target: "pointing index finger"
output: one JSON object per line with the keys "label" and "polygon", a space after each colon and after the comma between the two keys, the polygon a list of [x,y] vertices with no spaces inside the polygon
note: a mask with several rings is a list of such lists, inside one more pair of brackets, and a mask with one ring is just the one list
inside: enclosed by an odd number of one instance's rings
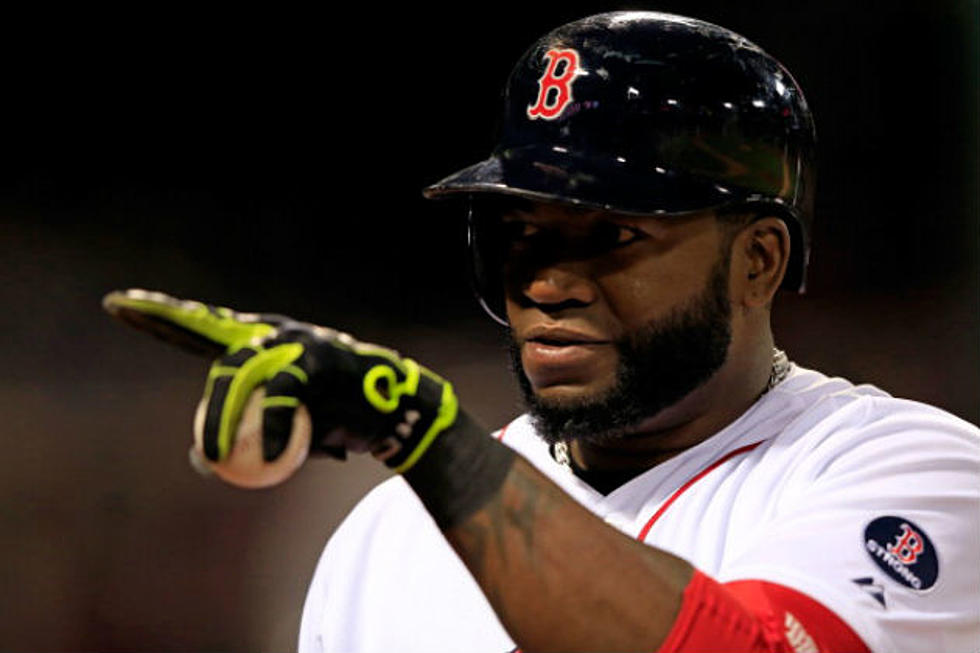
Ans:
{"label": "pointing index finger", "polygon": [[138,289],[109,292],[103,299],[103,307],[110,315],[131,326],[189,351],[213,357],[267,335],[275,331],[273,325],[263,322],[258,314],[238,313],[227,308],[211,306],[195,301],[178,299],[162,293]]}

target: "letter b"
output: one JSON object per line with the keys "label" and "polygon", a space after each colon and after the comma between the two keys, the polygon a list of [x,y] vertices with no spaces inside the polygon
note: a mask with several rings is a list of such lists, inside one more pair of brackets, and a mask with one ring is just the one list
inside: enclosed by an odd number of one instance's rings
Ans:
{"label": "letter b", "polygon": [[[550,120],[557,118],[572,99],[571,85],[579,71],[579,55],[575,49],[550,49],[544,55],[549,62],[543,75],[538,81],[539,90],[536,102],[532,105],[528,105],[527,110],[528,117],[533,120],[540,118]],[[556,75],[557,69],[563,61],[565,65],[560,75]]]}
{"label": "letter b", "polygon": [[902,523],[900,527],[903,533],[896,535],[896,542],[888,547],[888,551],[894,555],[902,563],[906,565],[914,564],[924,547],[922,537],[906,523]]}

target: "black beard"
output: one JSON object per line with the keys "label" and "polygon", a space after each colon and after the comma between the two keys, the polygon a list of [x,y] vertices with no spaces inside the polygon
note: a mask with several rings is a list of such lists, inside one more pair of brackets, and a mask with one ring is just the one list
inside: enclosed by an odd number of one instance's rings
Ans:
{"label": "black beard", "polygon": [[538,434],[550,444],[577,439],[593,442],[606,442],[623,437],[643,420],[674,404],[708,380],[725,363],[731,338],[731,308],[728,295],[728,261],[724,255],[714,269],[704,291],[686,305],[614,342],[619,357],[616,380],[612,388],[598,396],[572,400],[543,400],[534,393],[532,385],[523,370],[519,345],[511,339],[510,348],[512,363],[528,410]]}

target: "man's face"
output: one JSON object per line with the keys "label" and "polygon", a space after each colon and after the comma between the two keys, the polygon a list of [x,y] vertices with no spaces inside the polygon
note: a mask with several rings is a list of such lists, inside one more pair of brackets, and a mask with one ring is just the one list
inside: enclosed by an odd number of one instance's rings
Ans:
{"label": "man's face", "polygon": [[541,434],[548,440],[583,438],[600,441],[620,437],[645,419],[672,405],[707,380],[725,361],[731,337],[726,241],[722,228],[711,213],[664,219],[580,210],[552,204],[536,204],[525,210],[509,211],[504,218],[508,247],[505,268],[508,316],[512,329],[514,366],[526,400]]}

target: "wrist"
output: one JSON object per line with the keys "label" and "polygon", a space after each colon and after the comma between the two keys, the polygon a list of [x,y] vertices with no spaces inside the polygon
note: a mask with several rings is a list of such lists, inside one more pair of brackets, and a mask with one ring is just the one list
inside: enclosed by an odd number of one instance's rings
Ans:
{"label": "wrist", "polygon": [[494,440],[487,431],[460,409],[453,425],[433,440],[427,450],[403,475],[443,531],[456,525],[484,506],[500,489],[517,455],[508,447]]}

